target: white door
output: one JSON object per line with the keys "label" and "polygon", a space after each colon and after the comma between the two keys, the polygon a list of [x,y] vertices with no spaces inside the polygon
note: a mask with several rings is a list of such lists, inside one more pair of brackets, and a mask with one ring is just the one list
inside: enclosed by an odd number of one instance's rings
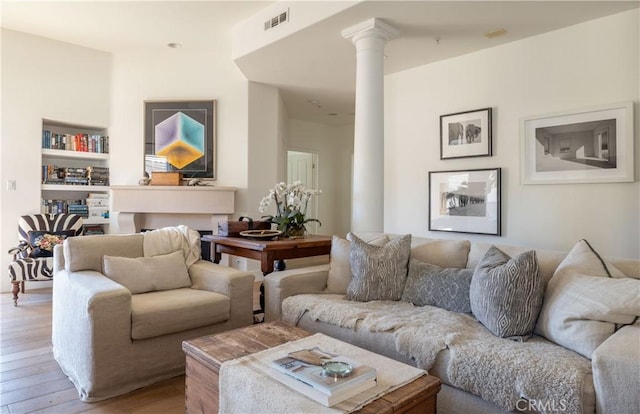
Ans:
{"label": "white door", "polygon": [[[317,154],[313,153],[296,151],[288,151],[287,156],[287,182],[292,183],[300,180],[307,189],[317,189]],[[316,218],[321,220],[318,216],[318,197],[314,196],[310,201],[308,207],[306,217],[311,218]],[[318,223],[313,222],[306,225],[308,231],[312,234],[317,234]]]}

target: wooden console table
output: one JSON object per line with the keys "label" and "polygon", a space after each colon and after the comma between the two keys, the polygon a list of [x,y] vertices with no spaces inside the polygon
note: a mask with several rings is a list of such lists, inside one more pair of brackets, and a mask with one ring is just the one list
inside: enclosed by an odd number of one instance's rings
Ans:
{"label": "wooden console table", "polygon": [[[280,270],[284,270],[284,260],[290,259],[324,255],[330,254],[331,249],[332,237],[316,235],[311,235],[295,239],[280,239],[267,241],[263,240],[254,240],[241,237],[234,237],[211,235],[204,235],[201,240],[211,243],[212,262],[220,263],[222,253],[248,258],[260,261],[262,274],[266,276],[274,271],[274,262],[279,260],[282,265]],[[264,285],[260,285],[260,310],[254,310],[254,314],[262,314],[265,308]]]}
{"label": "wooden console table", "polygon": [[261,265],[261,270],[265,276],[274,271],[274,261],[323,255],[330,254],[332,238],[328,236],[310,235],[303,238],[293,239],[280,239],[268,241],[260,240],[254,240],[241,237],[231,237],[212,235],[204,235],[201,240],[211,243],[212,258],[214,263],[220,263],[222,253],[248,258],[260,261]]}

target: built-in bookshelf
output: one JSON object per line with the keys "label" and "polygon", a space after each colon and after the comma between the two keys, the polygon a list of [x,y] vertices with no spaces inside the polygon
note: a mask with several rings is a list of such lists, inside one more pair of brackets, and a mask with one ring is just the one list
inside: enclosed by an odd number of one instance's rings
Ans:
{"label": "built-in bookshelf", "polygon": [[47,214],[74,213],[84,217],[85,233],[99,234],[101,232],[108,232],[109,216],[109,140],[107,128],[103,127],[82,125],[46,119],[42,120],[42,157],[41,212]]}

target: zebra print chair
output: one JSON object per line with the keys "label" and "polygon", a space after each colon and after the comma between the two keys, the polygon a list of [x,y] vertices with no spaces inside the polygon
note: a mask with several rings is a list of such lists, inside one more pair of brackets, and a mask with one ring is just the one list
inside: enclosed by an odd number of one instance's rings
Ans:
{"label": "zebra print chair", "polygon": [[53,260],[52,253],[54,245],[68,237],[82,235],[83,218],[75,214],[65,214],[53,215],[35,214],[22,216],[19,218],[18,233],[19,245],[9,250],[9,254],[13,255],[13,261],[9,266],[9,275],[11,279],[14,306],[17,306],[18,294],[20,290],[24,295],[25,289],[25,281],[47,281],[53,279],[52,264]]}

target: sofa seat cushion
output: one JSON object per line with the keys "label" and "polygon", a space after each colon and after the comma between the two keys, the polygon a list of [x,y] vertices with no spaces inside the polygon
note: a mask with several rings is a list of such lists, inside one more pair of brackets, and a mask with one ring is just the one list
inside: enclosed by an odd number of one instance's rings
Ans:
{"label": "sofa seat cushion", "polygon": [[230,298],[219,293],[189,288],[151,292],[132,296],[132,324],[131,337],[135,340],[150,338],[223,322],[229,319],[230,313]]}
{"label": "sofa seat cushion", "polygon": [[351,302],[338,295],[319,294],[293,296],[283,300],[283,316],[285,320],[312,332],[322,332],[396,359],[407,361],[420,368],[428,370],[430,374],[446,379],[445,383],[483,398],[508,411],[515,410],[521,398],[539,401],[561,401],[567,412],[582,412],[595,404],[590,360],[536,335],[525,343],[497,337],[471,316],[444,310],[433,306],[415,307],[405,302],[382,301],[368,302]]}

